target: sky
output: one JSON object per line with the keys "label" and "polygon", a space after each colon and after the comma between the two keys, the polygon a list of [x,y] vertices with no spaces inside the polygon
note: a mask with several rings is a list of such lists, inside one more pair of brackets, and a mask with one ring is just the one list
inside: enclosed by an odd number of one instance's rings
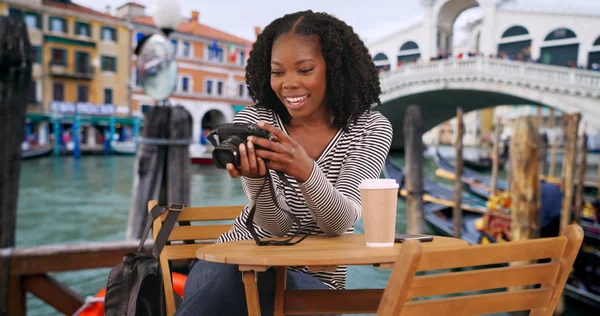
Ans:
{"label": "sky", "polygon": [[[422,15],[422,10],[418,0],[381,0],[377,1],[359,0],[305,0],[301,1],[279,0],[180,0],[182,16],[189,17],[192,10],[200,11],[200,23],[207,25],[249,40],[255,40],[254,29],[255,25],[263,28],[273,20],[287,13],[308,9],[332,14],[352,26],[362,39],[367,43],[377,40],[393,33],[419,19]],[[90,7],[99,11],[105,11],[107,5],[111,6],[113,14],[116,8],[127,2],[127,0],[74,0],[78,4]],[[480,11],[475,8],[462,14],[455,24],[455,28],[459,27],[475,17],[480,16]],[[146,13],[152,15],[156,10],[156,0],[135,0],[135,2],[146,5]],[[455,40],[460,42],[461,36],[455,34]]]}

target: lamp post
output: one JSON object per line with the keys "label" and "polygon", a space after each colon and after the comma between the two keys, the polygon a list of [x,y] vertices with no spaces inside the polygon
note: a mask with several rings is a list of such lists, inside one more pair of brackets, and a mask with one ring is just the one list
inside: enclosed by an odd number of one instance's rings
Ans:
{"label": "lamp post", "polygon": [[179,26],[181,19],[180,4],[178,0],[157,0],[157,5],[156,10],[154,16],[154,20],[156,25],[165,35],[167,37]]}
{"label": "lamp post", "polygon": [[167,205],[171,203],[181,203],[189,205],[190,196],[189,175],[189,144],[191,140],[192,120],[190,113],[182,106],[175,103],[172,107],[168,99],[176,88],[178,73],[177,61],[172,43],[168,38],[179,26],[181,19],[179,2],[175,0],[158,0],[154,19],[156,26],[161,32],[144,37],[138,44],[135,51],[140,82],[145,94],[157,101],[145,116],[143,134],[139,142],[139,148],[137,152],[135,176],[133,187],[132,205],[130,211],[127,232],[127,239],[138,239],[147,220],[148,214],[147,206],[149,200],[157,200],[160,205]]}

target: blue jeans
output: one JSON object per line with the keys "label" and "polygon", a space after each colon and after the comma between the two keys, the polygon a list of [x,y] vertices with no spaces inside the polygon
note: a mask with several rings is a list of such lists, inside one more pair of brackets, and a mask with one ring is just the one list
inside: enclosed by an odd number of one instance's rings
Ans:
{"label": "blue jeans", "polygon": [[[196,316],[227,315],[235,316],[248,314],[244,286],[241,273],[236,265],[215,263],[199,260],[194,265],[188,276],[185,286],[183,303],[177,310],[174,316],[183,316],[192,315]],[[257,282],[261,313],[264,316],[274,315],[275,277],[275,269],[271,269],[259,273]],[[310,275],[293,271],[287,271],[287,279],[286,288],[296,290],[330,289],[317,278]]]}

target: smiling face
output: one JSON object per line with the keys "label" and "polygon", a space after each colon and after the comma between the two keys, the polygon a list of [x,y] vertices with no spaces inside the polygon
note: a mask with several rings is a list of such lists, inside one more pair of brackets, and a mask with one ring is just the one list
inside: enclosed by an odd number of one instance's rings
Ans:
{"label": "smiling face", "polygon": [[328,115],[328,108],[326,102],[326,82],[327,76],[325,60],[323,56],[320,41],[315,37],[308,37],[289,33],[280,36],[274,43],[272,47],[270,84],[272,89],[287,109],[293,119],[312,117],[316,115]]}

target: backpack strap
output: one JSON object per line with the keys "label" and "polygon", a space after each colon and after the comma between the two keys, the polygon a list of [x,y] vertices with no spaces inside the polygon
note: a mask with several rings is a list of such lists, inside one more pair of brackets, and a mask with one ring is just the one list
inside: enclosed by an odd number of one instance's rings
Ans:
{"label": "backpack strap", "polygon": [[137,252],[142,252],[144,244],[152,227],[152,223],[166,211],[168,210],[169,212],[155,240],[152,252],[152,256],[158,259],[160,253],[166,244],[169,236],[177,221],[180,212],[184,210],[186,206],[183,204],[172,203],[169,207],[155,205],[151,210],[138,247]]}

